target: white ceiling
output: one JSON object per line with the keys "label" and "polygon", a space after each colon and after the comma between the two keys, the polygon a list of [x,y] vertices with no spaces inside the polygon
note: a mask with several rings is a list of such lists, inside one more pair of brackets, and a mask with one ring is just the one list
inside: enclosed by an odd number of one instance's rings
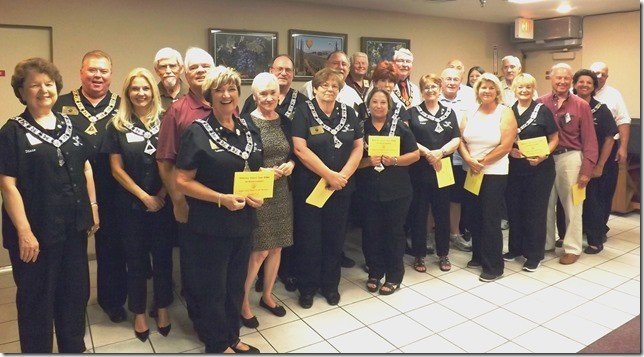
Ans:
{"label": "white ceiling", "polygon": [[[534,3],[524,4],[509,3],[505,0],[485,0],[486,4],[483,8],[480,4],[481,0],[291,0],[297,2],[312,3],[323,5],[389,11],[422,15],[500,23],[512,23],[518,17],[538,19],[573,15],[582,16],[615,12],[640,10],[640,0],[543,0]],[[560,14],[555,11],[556,7],[564,1],[568,2],[573,10],[567,14]]]}

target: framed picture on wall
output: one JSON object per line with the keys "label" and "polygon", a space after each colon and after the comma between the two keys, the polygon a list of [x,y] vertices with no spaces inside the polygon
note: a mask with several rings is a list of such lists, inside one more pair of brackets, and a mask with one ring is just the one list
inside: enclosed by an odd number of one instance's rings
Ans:
{"label": "framed picture on wall", "polygon": [[272,59],[277,53],[277,48],[278,33],[257,31],[217,29],[211,28],[209,31],[209,49],[216,65],[222,65],[234,68],[239,72],[242,79],[242,84],[251,84],[254,77],[259,73],[267,71],[271,64]]}
{"label": "framed picture on wall", "polygon": [[380,61],[387,60],[392,60],[394,52],[395,51],[401,48],[410,49],[410,39],[404,39],[382,38],[368,37],[361,37],[361,51],[367,54],[371,71]]}
{"label": "framed picture on wall", "polygon": [[346,54],[347,48],[347,34],[319,32],[298,30],[291,29],[289,32],[289,54],[292,58],[294,63],[294,80],[303,81],[311,80],[313,76],[316,72],[324,67],[328,55],[334,51],[343,50]]}

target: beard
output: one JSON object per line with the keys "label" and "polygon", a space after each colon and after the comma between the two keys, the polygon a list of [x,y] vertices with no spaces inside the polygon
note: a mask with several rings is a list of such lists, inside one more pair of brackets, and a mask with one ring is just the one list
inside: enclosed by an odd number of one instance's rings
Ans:
{"label": "beard", "polygon": [[163,78],[162,82],[164,87],[169,88],[173,88],[177,83],[177,77],[173,76],[169,77],[167,77]]}

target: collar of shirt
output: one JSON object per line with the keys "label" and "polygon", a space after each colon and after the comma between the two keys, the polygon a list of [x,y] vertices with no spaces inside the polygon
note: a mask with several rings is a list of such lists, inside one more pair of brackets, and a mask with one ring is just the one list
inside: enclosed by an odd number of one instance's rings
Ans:
{"label": "collar of shirt", "polygon": [[204,104],[204,103],[199,101],[195,94],[194,94],[191,89],[186,96],[187,98],[188,103],[191,109],[195,110],[196,109],[210,110],[212,108],[208,105]]}
{"label": "collar of shirt", "polygon": [[[83,93],[82,88],[81,86],[78,90],[78,91],[81,101],[85,107],[98,109],[99,108],[103,108],[108,106],[111,99],[112,93],[109,89],[106,94],[96,106],[92,105]],[[115,107],[118,108],[118,105]]]}
{"label": "collar of shirt", "polygon": [[[158,83],[158,87],[160,94],[161,95],[159,96],[168,98],[173,99],[169,94],[166,89],[163,85],[161,81]],[[188,87],[184,82],[179,79],[180,89],[177,95],[177,97],[188,92]]]}
{"label": "collar of shirt", "polygon": [[457,103],[461,101],[461,97],[460,99],[457,92],[457,96],[453,99],[450,99],[444,96],[442,92],[439,96],[439,102],[450,103],[450,104]]}
{"label": "collar of shirt", "polygon": [[[556,102],[560,99],[556,92],[553,91],[552,94],[552,100]],[[571,93],[568,91],[567,91],[563,99],[565,103],[570,97]]]}

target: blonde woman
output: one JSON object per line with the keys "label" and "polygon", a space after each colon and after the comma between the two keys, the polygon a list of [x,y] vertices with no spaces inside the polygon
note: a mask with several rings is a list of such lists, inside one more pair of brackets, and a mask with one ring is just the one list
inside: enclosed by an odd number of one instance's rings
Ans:
{"label": "blonde woman", "polygon": [[146,278],[150,253],[153,260],[154,306],[157,310],[157,327],[160,335],[167,336],[171,328],[167,308],[173,302],[172,287],[172,246],[170,233],[171,213],[165,205],[166,192],[163,187],[156,163],[155,156],[162,110],[159,92],[152,74],[145,68],[135,68],[126,76],[119,111],[108,127],[107,137],[102,146],[102,152],[109,154],[112,174],[120,185],[117,196],[122,215],[122,227],[127,268],[128,309],[135,314],[134,329],[136,337],[143,341],[149,337],[149,330],[145,316],[146,304]]}

